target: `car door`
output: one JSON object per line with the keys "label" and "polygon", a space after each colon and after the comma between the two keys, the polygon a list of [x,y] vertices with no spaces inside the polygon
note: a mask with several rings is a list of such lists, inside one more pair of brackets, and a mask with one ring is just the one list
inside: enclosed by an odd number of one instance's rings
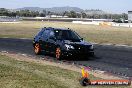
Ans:
{"label": "car door", "polygon": [[50,53],[54,53],[56,49],[56,40],[55,36],[54,31],[51,30],[49,33],[48,43],[49,47],[48,49]]}
{"label": "car door", "polygon": [[48,45],[48,39],[50,30],[46,29],[45,29],[40,38],[39,41],[41,45],[42,50],[47,51],[48,51],[49,46]]}

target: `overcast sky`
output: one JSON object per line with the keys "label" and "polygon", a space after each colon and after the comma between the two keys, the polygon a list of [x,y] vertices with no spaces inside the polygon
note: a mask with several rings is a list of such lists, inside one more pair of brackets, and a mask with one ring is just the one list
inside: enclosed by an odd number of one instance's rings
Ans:
{"label": "overcast sky", "polygon": [[100,9],[105,11],[108,12],[123,13],[123,12],[127,13],[128,10],[132,10],[132,0],[0,0],[0,8],[6,8],[11,9],[25,7],[40,7],[45,8],[56,7],[67,6],[78,7],[84,9]]}

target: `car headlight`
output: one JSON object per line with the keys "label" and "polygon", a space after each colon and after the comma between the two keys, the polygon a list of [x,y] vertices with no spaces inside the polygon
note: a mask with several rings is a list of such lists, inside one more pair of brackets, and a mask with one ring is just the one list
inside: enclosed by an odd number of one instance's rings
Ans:
{"label": "car headlight", "polygon": [[93,44],[92,46],[91,44],[90,49],[94,49]]}
{"label": "car headlight", "polygon": [[71,45],[65,44],[65,46],[67,50],[73,49],[75,48]]}

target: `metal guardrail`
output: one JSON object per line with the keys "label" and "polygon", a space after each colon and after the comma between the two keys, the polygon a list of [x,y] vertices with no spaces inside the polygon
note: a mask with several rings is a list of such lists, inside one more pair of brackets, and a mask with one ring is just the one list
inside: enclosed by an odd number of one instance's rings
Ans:
{"label": "metal guardrail", "polygon": [[23,20],[28,21],[55,21],[66,22],[79,21],[85,21],[83,22],[87,21],[86,22],[99,21],[111,22],[113,20],[111,19],[94,19],[80,18],[53,18],[39,17],[40,18],[36,17],[19,17]]}

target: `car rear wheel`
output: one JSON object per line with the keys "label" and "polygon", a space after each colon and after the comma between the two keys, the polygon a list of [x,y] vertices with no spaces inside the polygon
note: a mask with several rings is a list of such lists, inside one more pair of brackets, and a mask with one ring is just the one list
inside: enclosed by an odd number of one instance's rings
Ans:
{"label": "car rear wheel", "polygon": [[60,60],[62,58],[61,54],[61,50],[58,46],[58,48],[56,48],[56,52],[55,55],[57,60]]}
{"label": "car rear wheel", "polygon": [[36,43],[34,47],[34,51],[36,55],[42,54],[41,53],[41,48],[39,43]]}

